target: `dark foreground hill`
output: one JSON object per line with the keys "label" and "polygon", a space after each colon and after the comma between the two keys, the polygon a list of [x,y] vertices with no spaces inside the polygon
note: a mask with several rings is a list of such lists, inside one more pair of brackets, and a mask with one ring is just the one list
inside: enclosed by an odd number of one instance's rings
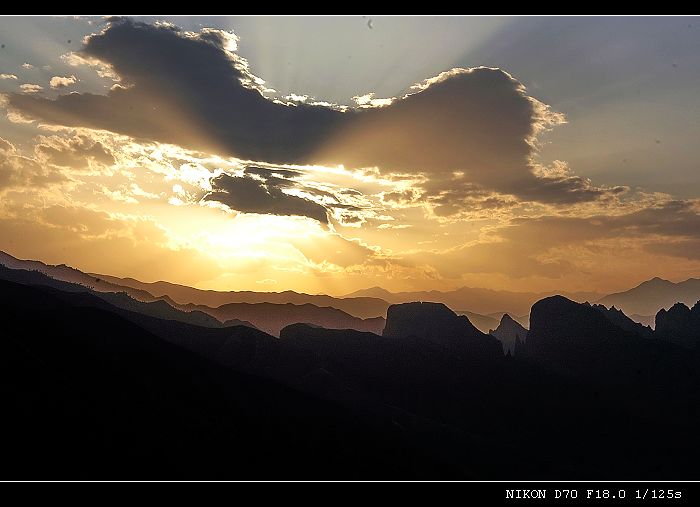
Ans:
{"label": "dark foreground hill", "polygon": [[164,341],[107,310],[72,306],[50,291],[0,281],[0,304],[3,309],[3,332],[0,341],[0,385],[3,407],[0,428],[3,439],[2,479],[22,478],[81,479],[307,478],[396,477],[426,473],[434,463],[420,453],[389,419],[373,418],[299,392],[269,380],[238,373]]}
{"label": "dark foreground hill", "polygon": [[3,407],[0,430],[5,439],[0,478],[128,478],[441,479],[698,479],[700,405],[697,348],[686,349],[664,340],[644,338],[619,327],[596,308],[561,298],[544,299],[532,308],[532,327],[520,355],[505,357],[499,342],[475,329],[467,319],[438,304],[404,304],[390,307],[383,335],[297,324],[282,328],[279,339],[247,326],[205,327],[118,307],[77,285],[46,286],[35,276],[22,282],[22,272],[16,272],[19,283],[0,281],[3,332],[0,336],[0,385]]}

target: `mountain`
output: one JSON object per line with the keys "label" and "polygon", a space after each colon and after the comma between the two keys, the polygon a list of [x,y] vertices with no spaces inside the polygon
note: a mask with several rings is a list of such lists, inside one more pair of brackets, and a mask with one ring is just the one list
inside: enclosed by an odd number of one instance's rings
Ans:
{"label": "mountain", "polygon": [[700,413],[689,409],[700,404],[700,353],[663,340],[642,338],[615,325],[599,308],[561,298],[547,298],[532,306],[532,327],[519,355],[505,356],[497,339],[479,332],[466,316],[458,316],[441,303],[404,303],[390,306],[383,335],[347,329],[329,329],[298,323],[281,328],[280,339],[247,326],[209,327],[141,313],[143,301],[122,309],[84,286],[56,280],[37,272],[4,269],[5,276],[14,276],[20,283],[0,280],[0,307],[4,308],[0,343],[0,390],[3,394],[1,434],[11,435],[3,449],[0,478],[237,479],[275,478],[490,479],[515,476],[527,479],[601,478],[696,478]]}
{"label": "mountain", "polygon": [[[98,292],[79,284],[55,279],[39,271],[20,269],[12,269],[0,264],[0,279],[28,285],[51,287],[64,292],[75,293],[91,293],[101,300],[116,308],[154,317],[166,320],[174,320],[199,326],[216,328],[224,327],[224,324],[207,313],[196,310],[192,311],[185,311],[175,308],[163,300],[158,300],[150,302],[145,302],[138,300],[123,292]],[[246,321],[229,321],[226,326],[239,325],[256,327]],[[106,308],[106,303],[100,306]]]}
{"label": "mountain", "polygon": [[[285,293],[221,293],[191,288],[163,282],[147,284],[131,279],[124,280],[103,275],[87,274],[64,265],[50,266],[38,261],[22,261],[0,251],[0,266],[6,266],[6,279],[12,279],[11,271],[22,271],[20,279],[35,273],[51,278],[51,280],[41,278],[36,284],[55,286],[63,290],[78,291],[86,290],[93,291],[103,299],[120,308],[165,319],[177,320],[200,326],[211,327],[242,325],[258,328],[276,336],[283,327],[293,323],[304,322],[331,328],[348,328],[380,334],[384,326],[384,319],[380,317],[362,319],[332,307],[322,307],[308,303],[299,304],[285,303],[231,303],[215,307],[192,304],[179,304],[168,294],[160,292],[165,288],[177,288],[176,297],[183,294],[204,295],[204,299],[213,300],[230,296],[264,299],[269,296],[273,299],[287,299],[304,300],[307,296],[291,292]],[[370,313],[385,313],[388,306],[386,302],[359,298],[359,302],[346,299],[349,307],[356,303],[358,308],[364,308]],[[324,302],[335,299],[328,296],[308,296],[314,300]],[[76,285],[70,289],[59,285],[62,282]],[[146,287],[156,291],[156,296],[141,287]],[[375,305],[376,311],[369,311],[370,306]],[[119,284],[128,281],[132,286]]]}
{"label": "mountain", "polygon": [[59,265],[48,265],[39,261],[27,260],[20,260],[4,252],[0,251],[0,264],[11,269],[17,269],[40,272],[56,280],[77,284],[99,292],[126,292],[132,297],[141,301],[150,302],[157,300],[153,295],[145,291],[123,286],[109,282],[97,276],[84,273],[76,269],[63,264]]}
{"label": "mountain", "polygon": [[225,323],[225,325],[231,325],[233,320],[248,322],[271,335],[278,336],[283,327],[296,323],[306,323],[331,329],[352,329],[380,334],[384,327],[385,319],[381,317],[362,319],[358,318],[338,309],[329,307],[319,307],[309,303],[297,305],[290,303],[283,304],[265,303],[229,303],[216,308],[212,308],[201,305],[179,305],[179,307],[190,311],[198,311],[206,313]]}
{"label": "mountain", "polygon": [[484,333],[488,333],[489,329],[497,326],[498,321],[495,317],[491,316],[483,315],[468,311],[464,310],[454,312],[458,315],[462,315],[466,316],[475,327]]}
{"label": "mountain", "polygon": [[[277,479],[404,477],[434,475],[429,469],[445,470],[444,463],[423,453],[405,432],[379,413],[370,418],[356,410],[308,395],[274,381],[235,372],[167,342],[109,311],[74,305],[59,298],[56,290],[0,281],[0,305],[3,309],[3,331],[0,335],[0,384],[3,394],[0,430],[5,436],[0,474],[1,479],[171,479]],[[406,453],[416,459],[407,462]]]}
{"label": "mountain", "polygon": [[626,316],[622,310],[617,309],[613,306],[608,309],[603,304],[594,304],[593,307],[602,313],[610,321],[622,329],[636,334],[644,338],[652,338],[654,335],[652,328],[641,324]]}
{"label": "mountain", "polygon": [[700,346],[700,300],[691,308],[682,303],[677,303],[667,310],[662,309],[657,313],[656,318],[655,334],[660,338],[687,348],[694,348]]}
{"label": "mountain", "polygon": [[[527,315],[533,303],[553,293],[515,292],[477,288],[464,287],[451,291],[425,291],[392,293],[378,287],[374,287],[370,289],[356,291],[344,297],[378,297],[392,304],[419,301],[439,302],[455,309],[467,309],[471,312],[483,315],[506,312],[512,315]],[[577,293],[563,293],[570,298],[579,301],[592,301],[600,298],[601,294],[593,292],[581,292]]]}
{"label": "mountain", "polygon": [[507,314],[504,314],[495,330],[490,330],[489,333],[500,341],[506,353],[514,354],[516,342],[523,343],[526,339],[528,330],[519,323],[517,322]]}
{"label": "mountain", "polygon": [[499,340],[478,330],[469,320],[466,316],[458,316],[442,303],[414,302],[393,305],[388,308],[386,324],[382,334],[384,338],[403,339],[410,338],[424,340],[432,344],[437,345],[454,354],[464,359],[477,357],[482,358],[494,358],[503,356],[503,350]]}
{"label": "mountain", "polygon": [[655,315],[648,315],[632,314],[628,317],[635,322],[642,324],[640,325],[651,327],[649,328],[654,329],[655,325]]}
{"label": "mountain", "polygon": [[367,289],[363,289],[347,294],[343,297],[347,298],[360,297],[368,297],[379,298],[388,301],[394,301],[397,294],[389,291],[379,286],[375,286]]}
{"label": "mountain", "polygon": [[608,307],[614,306],[622,310],[629,315],[633,314],[646,315],[654,315],[661,309],[668,309],[679,301],[689,306],[700,300],[700,279],[691,278],[685,281],[676,283],[656,277],[650,280],[646,281],[631,289],[623,292],[611,294],[596,301]]}
{"label": "mountain", "polygon": [[[512,315],[508,314],[509,317],[525,328],[528,328],[529,324],[529,311],[527,314],[519,316]],[[505,314],[506,316],[506,312],[496,312],[486,316],[496,320],[497,325]]]}
{"label": "mountain", "polygon": [[532,307],[530,319],[531,326],[526,340],[522,347],[523,355],[560,372],[607,386],[620,385],[652,388],[657,389],[660,382],[667,382],[669,386],[679,382],[678,378],[688,375],[694,375],[696,356],[690,356],[673,344],[656,339],[645,338],[635,330],[624,329],[611,320],[600,308],[586,304],[577,303],[561,296],[553,296],[539,301]]}
{"label": "mountain", "polygon": [[292,304],[299,305],[310,304],[320,307],[332,307],[343,311],[349,314],[363,319],[386,316],[386,311],[389,305],[386,301],[375,297],[353,297],[337,298],[326,295],[313,295],[291,291],[275,292],[231,291],[224,291],[204,290],[163,281],[148,283],[139,281],[132,278],[121,278],[99,274],[91,274],[90,276],[104,280],[121,287],[127,287],[152,294],[156,297],[162,297],[167,296],[179,304],[190,304],[207,306],[214,308],[233,303],[245,303],[252,304],[259,303]]}

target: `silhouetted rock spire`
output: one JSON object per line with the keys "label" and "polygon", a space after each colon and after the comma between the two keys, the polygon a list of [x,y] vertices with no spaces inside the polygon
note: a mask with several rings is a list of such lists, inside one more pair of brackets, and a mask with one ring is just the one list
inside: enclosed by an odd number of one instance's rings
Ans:
{"label": "silhouetted rock spire", "polygon": [[502,344],[504,349],[507,353],[514,354],[515,352],[515,348],[516,340],[523,341],[526,339],[528,330],[509,316],[508,314],[504,314],[498,326],[495,330],[491,330],[489,334],[497,338]]}

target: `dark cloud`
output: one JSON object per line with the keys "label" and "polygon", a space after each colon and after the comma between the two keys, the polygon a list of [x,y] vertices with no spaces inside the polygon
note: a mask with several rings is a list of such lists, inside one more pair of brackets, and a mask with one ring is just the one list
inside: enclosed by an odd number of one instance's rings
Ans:
{"label": "dark cloud", "polygon": [[606,187],[596,187],[588,180],[578,176],[567,175],[561,176],[540,177],[524,183],[520,189],[511,189],[511,193],[525,200],[544,202],[555,204],[570,204],[593,201],[612,197],[627,192],[629,188],[624,186]]}
{"label": "dark cloud", "polygon": [[355,215],[342,214],[341,217],[342,222],[346,224],[351,224],[362,223],[363,219],[362,218]]}
{"label": "dark cloud", "polygon": [[[385,107],[345,109],[304,103],[281,103],[263,95],[242,59],[228,50],[225,33],[209,29],[193,35],[170,25],[150,25],[126,19],[112,20],[102,32],[89,37],[80,54],[86,59],[103,61],[121,78],[120,86],[103,95],[73,93],[53,99],[12,93],[8,105],[26,115],[52,123],[105,129],[129,135],[273,164],[306,163],[343,164],[347,167],[378,167],[383,174],[397,173],[425,175],[425,199],[465,185],[515,195],[524,200],[563,204],[595,200],[619,193],[619,189],[594,188],[588,180],[569,175],[545,176],[536,173],[531,161],[534,153],[532,141],[540,130],[560,121],[542,104],[526,95],[524,87],[504,71],[488,68],[454,69],[424,83],[411,93]],[[463,205],[459,197],[444,208],[446,213]]]}
{"label": "dark cloud", "polygon": [[[332,217],[344,224],[364,222],[363,217],[351,214],[355,212],[362,212],[362,208],[342,201],[339,196],[345,195],[342,188],[335,192],[307,185],[298,179],[305,174],[301,171],[270,167],[248,166],[243,171],[243,176],[232,176],[226,173],[213,177],[210,181],[213,191],[205,196],[205,200],[222,202],[232,209],[244,212],[265,214],[306,216],[327,225]],[[332,212],[336,209],[346,211],[337,215]],[[311,197],[293,195],[292,192],[302,193]]]}
{"label": "dark cloud", "polygon": [[223,173],[211,180],[212,191],[205,196],[203,200],[216,201],[224,204],[230,208],[241,212],[262,214],[303,216],[316,220],[324,225],[328,223],[327,211],[325,207],[311,200],[284,193],[278,186],[247,176],[233,176]]}
{"label": "dark cloud", "polygon": [[326,107],[300,104],[295,106],[278,104],[262,96],[259,90],[245,86],[240,82],[251,78],[226,49],[223,34],[213,31],[189,35],[169,25],[154,26],[125,19],[113,20],[106,30],[89,38],[80,54],[87,59],[97,59],[109,65],[121,79],[120,86],[103,95],[71,93],[52,100],[38,98],[34,101],[25,101],[16,96],[10,97],[10,105],[29,115],[57,124],[93,127],[193,148],[219,152],[247,159],[281,163],[299,160],[317,148],[342,119],[342,113]]}

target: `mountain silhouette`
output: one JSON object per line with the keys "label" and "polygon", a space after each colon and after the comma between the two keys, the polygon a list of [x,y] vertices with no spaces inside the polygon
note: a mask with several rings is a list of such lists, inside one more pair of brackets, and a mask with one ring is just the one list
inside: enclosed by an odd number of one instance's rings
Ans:
{"label": "mountain silhouette", "polygon": [[493,336],[499,340],[503,346],[504,351],[513,355],[515,352],[515,348],[516,342],[524,342],[527,337],[528,330],[509,316],[508,314],[504,314],[495,330],[490,330],[489,334]]}
{"label": "mountain silhouette", "polygon": [[667,310],[662,309],[657,313],[656,318],[655,334],[660,338],[687,348],[694,348],[700,346],[700,300],[690,308],[682,303],[677,303]]}
{"label": "mountain silhouette", "polygon": [[624,330],[637,334],[642,337],[647,338],[652,338],[654,335],[653,331],[650,326],[645,326],[629,317],[621,310],[614,307],[607,308],[601,304],[594,304],[593,307],[601,312],[606,318],[619,327]]}
{"label": "mountain silhouette", "polygon": [[493,337],[483,333],[473,326],[466,316],[458,316],[442,303],[414,302],[389,306],[387,314],[386,325],[381,335],[388,338],[401,339],[410,338],[426,340],[464,358],[478,357],[487,358],[495,358],[503,355],[503,350],[499,341]]}
{"label": "mountain silhouette", "polygon": [[629,315],[636,314],[647,316],[654,315],[661,309],[667,309],[679,302],[692,306],[696,301],[700,300],[700,279],[691,278],[685,281],[676,283],[656,277],[650,280],[646,281],[631,289],[623,292],[611,294],[596,301],[608,307],[613,305],[622,310]]}
{"label": "mountain silhouette", "polygon": [[224,291],[204,290],[163,281],[148,283],[139,281],[132,278],[120,278],[106,275],[94,274],[90,276],[98,277],[121,287],[128,287],[150,293],[157,297],[168,296],[179,304],[191,304],[207,306],[215,308],[226,304],[237,303],[246,303],[251,304],[258,303],[293,304],[297,305],[310,304],[320,307],[332,307],[343,311],[351,315],[361,318],[385,317],[389,304],[380,298],[372,297],[355,297],[337,298],[326,295],[313,295],[291,291],[275,292],[231,291]]}
{"label": "mountain silhouette", "polygon": [[[229,370],[160,339],[109,311],[66,304],[49,290],[0,281],[0,303],[5,311],[0,346],[0,384],[3,390],[3,414],[0,431],[13,437],[5,440],[0,475],[3,479],[24,478],[116,479],[275,478],[406,476],[418,473],[413,467],[442,466],[416,448],[390,420],[377,416],[371,420],[347,408],[303,394],[278,383]],[[401,458],[407,454],[421,458],[410,462]]]}
{"label": "mountain silhouette", "polygon": [[[697,304],[691,309],[679,304],[659,314],[656,331],[638,325],[619,310],[554,296],[533,303],[529,331],[505,314],[493,334],[516,330],[512,349],[477,329],[466,315],[460,316],[441,303],[416,301],[391,305],[381,333],[349,329],[330,329],[302,321],[281,326],[278,337],[246,325],[227,325],[195,305],[182,305],[165,297],[144,303],[121,291],[100,292],[83,284],[59,280],[38,271],[0,267],[0,307],[4,308],[0,342],[0,390],[3,395],[0,431],[7,436],[0,478],[137,479],[503,479],[696,479],[700,416],[700,349],[697,345]],[[277,325],[304,315],[300,305],[248,304]],[[357,318],[333,308],[320,308],[332,323]],[[309,304],[312,318],[320,309]]]}
{"label": "mountain silhouette", "polygon": [[255,327],[275,336],[279,336],[281,328],[294,323],[307,323],[331,329],[352,329],[380,334],[384,326],[385,319],[380,317],[364,319],[355,317],[335,308],[329,307],[319,307],[309,303],[298,305],[290,303],[283,304],[265,303],[229,303],[216,308],[199,305],[181,305],[180,308],[207,313],[229,326],[234,320],[252,323]]}
{"label": "mountain silhouette", "polygon": [[370,297],[379,298],[388,301],[394,301],[398,294],[394,293],[383,288],[378,286],[373,286],[373,287],[365,289],[358,290],[351,293],[345,295],[344,297]]}
{"label": "mountain silhouette", "polygon": [[661,381],[672,383],[674,379],[691,371],[693,359],[676,346],[657,339],[646,338],[635,330],[629,330],[619,326],[598,308],[586,303],[577,303],[560,296],[553,296],[542,300],[533,305],[530,320],[531,326],[526,340],[522,347],[523,355],[564,374],[607,385],[657,385]]}
{"label": "mountain silhouette", "polygon": [[655,315],[650,315],[632,314],[628,316],[631,320],[649,328],[654,329],[655,325]]}
{"label": "mountain silhouette", "polygon": [[484,315],[478,314],[470,311],[464,310],[460,311],[458,310],[454,312],[458,315],[463,315],[467,317],[474,326],[482,332],[486,333],[493,327],[497,326],[498,321],[495,317]]}
{"label": "mountain silhouette", "polygon": [[150,302],[145,302],[135,299],[128,294],[121,292],[105,292],[95,291],[80,284],[57,280],[38,271],[29,271],[22,269],[10,269],[0,264],[0,279],[30,285],[52,287],[68,293],[84,293],[88,292],[110,305],[95,303],[95,305],[104,308],[110,306],[121,309],[166,320],[173,320],[205,327],[220,327],[236,325],[242,325],[255,328],[251,323],[244,321],[230,321],[225,325],[207,313],[196,311],[183,311],[175,308],[163,300],[157,300]]}
{"label": "mountain silhouette", "polygon": [[16,258],[4,252],[0,251],[0,265],[13,269],[32,271],[44,274],[56,280],[80,285],[99,292],[126,292],[132,297],[141,301],[148,302],[158,300],[153,295],[145,291],[119,285],[109,282],[98,276],[87,274],[64,264],[56,265],[48,265],[40,261],[22,260]]}
{"label": "mountain silhouette", "polygon": [[[54,280],[39,279],[36,284],[63,287],[60,282],[75,284],[71,291],[91,290],[102,298],[118,307],[157,317],[185,322],[200,326],[213,327],[243,325],[260,329],[277,336],[282,327],[297,322],[306,322],[331,328],[346,328],[381,333],[385,320],[381,317],[362,319],[332,307],[321,307],[308,303],[301,304],[249,303],[230,303],[217,307],[189,304],[179,304],[167,294],[154,295],[140,287],[158,288],[177,287],[185,294],[198,294],[213,295],[213,299],[239,294],[257,298],[265,298],[267,293],[220,293],[160,282],[156,284],[144,284],[131,279],[132,286],[118,285],[107,280],[121,280],[103,275],[86,274],[66,266],[49,266],[37,261],[22,261],[3,253],[0,257],[0,267],[5,266],[5,272],[39,273]],[[388,305],[382,302],[360,300],[360,304],[368,308],[370,303],[375,305],[378,313],[385,312]],[[327,296],[312,296],[318,301],[326,301],[335,299]],[[18,280],[30,275],[16,273]],[[283,293],[275,294],[285,299],[290,295]],[[290,292],[303,300],[306,296]],[[14,279],[8,275],[4,279]]]}

